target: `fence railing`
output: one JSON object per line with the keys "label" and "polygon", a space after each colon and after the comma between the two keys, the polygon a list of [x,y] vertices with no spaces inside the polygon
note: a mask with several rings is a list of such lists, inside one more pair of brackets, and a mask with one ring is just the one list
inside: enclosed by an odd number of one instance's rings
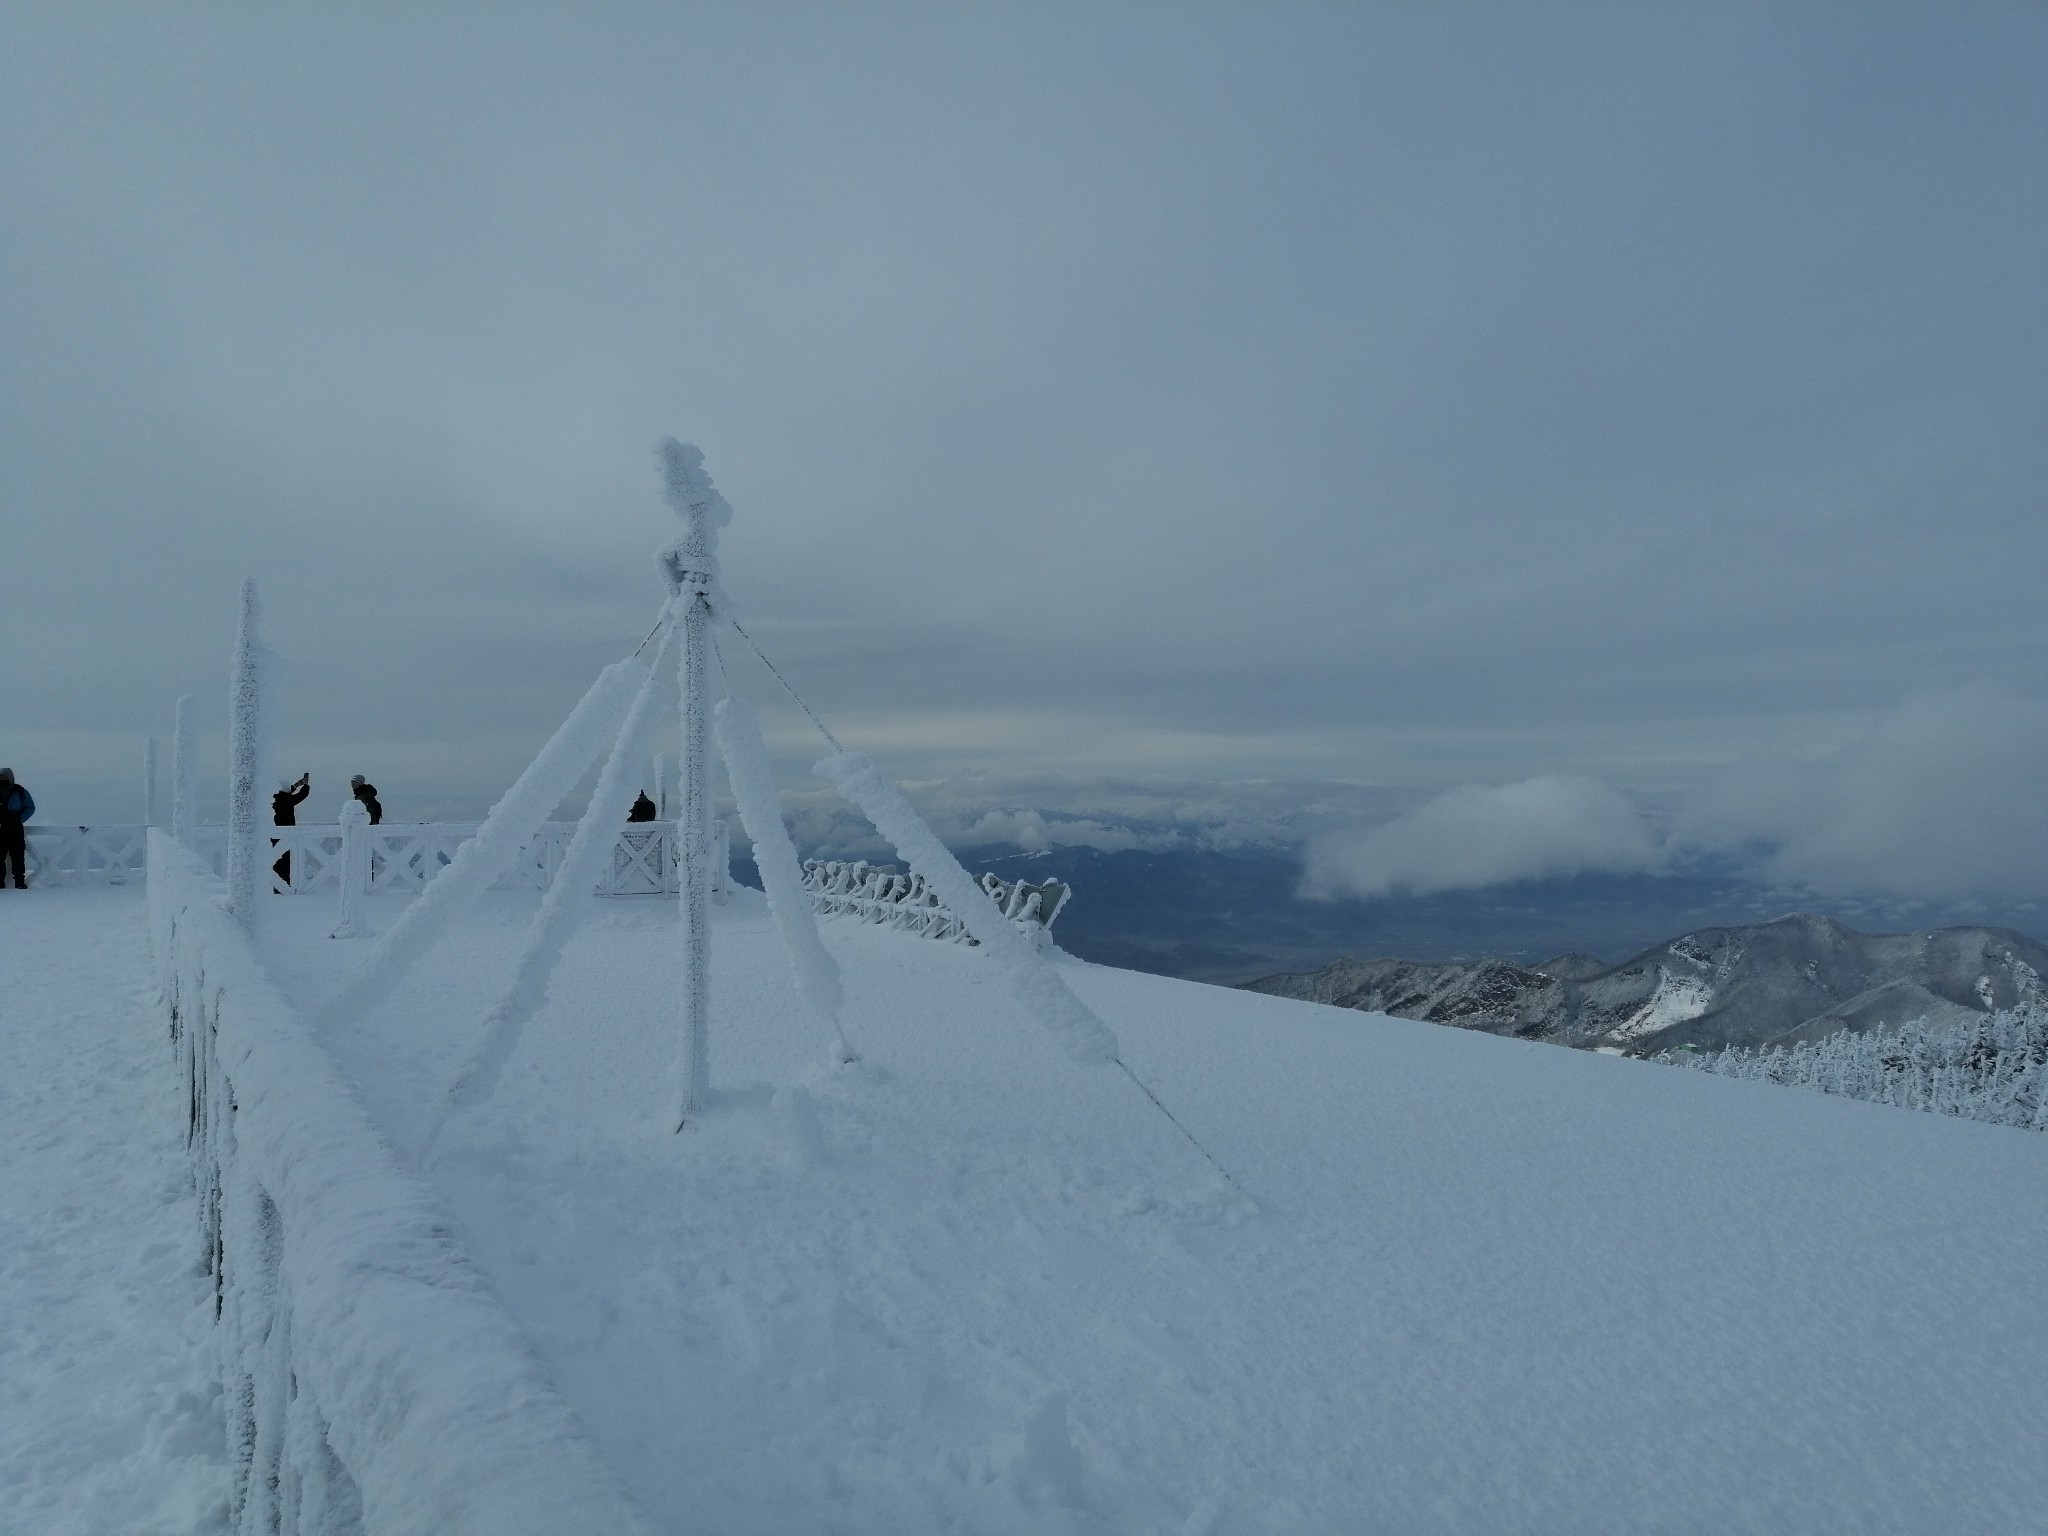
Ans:
{"label": "fence railing", "polygon": [[[103,825],[86,827],[30,827],[28,871],[32,884],[119,884],[142,878],[146,828],[139,825]],[[370,829],[370,891],[418,892],[481,825],[473,823],[381,824]],[[611,896],[673,894],[677,888],[676,845],[673,822],[634,823],[623,829],[597,892]],[[273,892],[301,895],[339,888],[344,834],[338,824],[270,828]],[[547,823],[500,886],[544,889],[551,882],[575,831],[575,823]],[[206,825],[193,832],[194,849],[219,873],[225,861],[226,828]]]}
{"label": "fence railing", "polygon": [[27,829],[26,872],[31,884],[121,884],[142,879],[146,860],[145,826],[138,824],[63,826],[31,824]]}
{"label": "fence railing", "polygon": [[651,1527],[619,1488],[520,1332],[450,1234],[451,1221],[425,1186],[403,1171],[362,1108],[261,966],[243,930],[222,908],[223,885],[199,857],[159,831],[147,837],[148,909],[173,1048],[181,1071],[206,1270],[211,1276],[233,1481],[232,1530],[240,1536],[558,1536],[564,1532],[651,1536]]}
{"label": "fence railing", "polygon": [[[959,917],[943,906],[920,875],[906,873],[890,866],[811,860],[804,864],[805,887],[814,909],[822,915],[846,915],[931,938],[975,944]],[[979,881],[1006,917],[1046,934],[1072,893],[1063,883],[1052,879],[1039,884],[1007,882],[988,872]]]}

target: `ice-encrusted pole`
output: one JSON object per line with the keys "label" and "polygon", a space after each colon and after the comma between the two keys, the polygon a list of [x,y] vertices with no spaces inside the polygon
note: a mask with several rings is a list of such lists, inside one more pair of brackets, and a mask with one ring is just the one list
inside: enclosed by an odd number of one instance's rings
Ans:
{"label": "ice-encrusted pole", "polygon": [[189,847],[196,824],[196,765],[197,745],[196,700],[187,694],[177,700],[172,751],[172,834],[177,841]]}
{"label": "ice-encrusted pole", "polygon": [[678,1127],[703,1110],[709,1091],[709,978],[711,763],[708,696],[712,621],[723,603],[717,586],[716,535],[731,520],[731,508],[713,486],[698,448],[669,438],[659,446],[666,500],[683,520],[683,533],[658,556],[677,608],[681,740],[676,828],[679,845],[679,919],[683,966],[679,1052]]}
{"label": "ice-encrusted pole", "polygon": [[557,872],[543,895],[510,981],[487,1016],[472,1056],[450,1088],[449,1109],[466,1106],[488,1099],[516,1049],[526,1023],[547,1000],[550,979],[572,934],[596,903],[595,890],[605,865],[611,860],[635,792],[638,765],[665,719],[667,701],[659,676],[660,652],[641,686]]}
{"label": "ice-encrusted pole", "polygon": [[1118,1043],[1106,1024],[1075,995],[1031,939],[999,909],[870,759],[842,749],[818,763],[815,770],[866,816],[979,943],[1009,973],[1015,993],[1028,1010],[1048,1028],[1074,1058],[1088,1062],[1120,1062]]}
{"label": "ice-encrusted pole", "polygon": [[471,904],[515,863],[552,811],[606,748],[626,716],[647,667],[634,656],[608,666],[479,827],[383,935],[338,992],[314,1016],[323,1025],[370,1006],[389,993]]}
{"label": "ice-encrusted pole", "polygon": [[241,587],[238,635],[233,658],[230,701],[230,743],[231,747],[229,833],[226,876],[230,912],[246,927],[253,923],[259,878],[267,863],[260,811],[264,720],[262,644],[258,632],[260,609],[254,578],[245,578]]}
{"label": "ice-encrusted pole", "polygon": [[368,888],[371,870],[370,825],[368,809],[352,795],[341,808],[338,817],[342,833],[341,869],[338,924],[330,936],[336,939],[361,937],[365,930],[361,916],[361,905]]}
{"label": "ice-encrusted pole", "polygon": [[143,823],[146,828],[154,828],[157,823],[158,791],[158,739],[152,735],[146,738],[143,765]]}
{"label": "ice-encrusted pole", "polygon": [[838,1021],[843,1001],[840,971],[820,940],[797,854],[784,825],[767,754],[753,710],[738,698],[726,698],[715,710],[717,733],[744,829],[750,838],[767,901],[789,957],[798,993],[833,1033],[838,1061],[845,1063],[857,1059]]}

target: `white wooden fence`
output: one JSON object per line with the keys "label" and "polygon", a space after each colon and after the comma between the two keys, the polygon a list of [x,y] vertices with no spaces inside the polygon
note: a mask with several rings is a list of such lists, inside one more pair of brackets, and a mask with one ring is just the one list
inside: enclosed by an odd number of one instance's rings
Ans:
{"label": "white wooden fence", "polygon": [[[932,938],[974,944],[960,920],[927,888],[923,878],[885,865],[812,860],[804,864],[805,889],[820,915],[843,915]],[[85,827],[33,827],[29,835],[29,874],[33,884],[120,884],[143,877],[147,828],[136,824]],[[384,824],[370,828],[370,891],[418,892],[445,866],[480,823]],[[622,830],[597,891],[604,896],[674,895],[679,887],[678,848],[674,822],[633,823]],[[270,828],[273,893],[295,895],[340,890],[344,833],[338,824]],[[1047,934],[1072,893],[1062,882],[1006,882],[990,872],[979,881],[1006,916],[1041,934]],[[546,889],[559,869],[577,824],[554,822],[545,824],[512,871],[498,883],[503,888]],[[218,874],[226,861],[226,828],[207,825],[193,830],[194,851]]]}
{"label": "white wooden fence", "polygon": [[145,827],[141,825],[60,826],[31,824],[27,830],[26,872],[31,884],[121,884],[142,879],[145,863]]}
{"label": "white wooden fence", "polygon": [[[32,884],[119,884],[142,878],[146,828],[135,824],[83,827],[30,827],[28,871]],[[371,860],[369,891],[418,892],[481,825],[473,823],[384,824],[369,829]],[[623,829],[598,893],[612,896],[672,894],[677,890],[676,847],[673,822],[634,823]],[[305,894],[339,888],[343,833],[337,824],[271,828],[272,891],[285,894]],[[501,886],[544,889],[552,880],[575,830],[575,823],[547,823]],[[218,872],[225,860],[226,828],[208,825],[194,830],[194,849]]]}

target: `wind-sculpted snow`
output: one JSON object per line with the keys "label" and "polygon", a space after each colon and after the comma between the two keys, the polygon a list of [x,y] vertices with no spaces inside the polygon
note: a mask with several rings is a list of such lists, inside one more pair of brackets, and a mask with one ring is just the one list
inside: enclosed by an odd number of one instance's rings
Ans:
{"label": "wind-sculpted snow", "polygon": [[431,1192],[399,1170],[391,1153],[222,908],[222,886],[190,852],[160,834],[151,834],[150,921],[189,1083],[194,1142],[215,1279],[231,1453],[238,1457],[236,1530],[380,1536],[561,1536],[561,1532],[647,1532],[520,1334],[449,1233],[449,1219]]}
{"label": "wind-sculpted snow", "polygon": [[[1540,1536],[1759,1531],[1821,1536],[2030,1530],[2048,1501],[2048,1465],[2016,1448],[2048,1409],[2048,1325],[2034,1292],[2048,1256],[2048,1138],[1625,1060],[1054,960],[1063,981],[1115,1030],[1126,1058],[1250,1197],[1226,1195],[1190,1145],[1116,1074],[1083,1068],[1035,1027],[989,952],[847,921],[821,925],[863,1061],[821,1067],[816,1019],[790,988],[776,921],[757,892],[715,910],[712,951],[720,1070],[706,1112],[679,1135],[669,1117],[676,989],[672,900],[610,901],[574,937],[493,1098],[443,1136],[431,1168],[470,1248],[615,1467],[665,1530],[1091,1536],[1524,1532]],[[326,1036],[394,1141],[415,1137],[468,1044],[466,1020],[516,956],[537,894],[492,891],[396,997]],[[293,993],[322,996],[339,962],[309,904],[278,900],[267,956]],[[371,897],[372,916],[389,920],[403,897]]]}

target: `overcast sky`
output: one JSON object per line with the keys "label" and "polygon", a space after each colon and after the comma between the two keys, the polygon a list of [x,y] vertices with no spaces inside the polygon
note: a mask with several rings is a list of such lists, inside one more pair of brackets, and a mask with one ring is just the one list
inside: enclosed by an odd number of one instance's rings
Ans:
{"label": "overcast sky", "polygon": [[1037,805],[1104,828],[1134,783],[1223,824],[1287,822],[1290,794],[1355,819],[1318,866],[1337,888],[1412,887],[1448,843],[1531,853],[1534,866],[1645,867],[1699,842],[1766,847],[1782,873],[1899,885],[2048,884],[2048,624],[2048,7],[2021,5],[567,5],[127,6],[0,2],[0,751],[58,820],[134,819],[142,742],[190,691],[221,736],[237,581],[256,575],[287,670],[286,766],[315,769],[317,810],[366,771],[398,818],[481,811],[658,606],[651,552],[673,532],[651,457],[664,434],[696,442],[737,513],[724,541],[726,584],[744,621],[834,727],[902,777],[977,785],[1004,815]]}

